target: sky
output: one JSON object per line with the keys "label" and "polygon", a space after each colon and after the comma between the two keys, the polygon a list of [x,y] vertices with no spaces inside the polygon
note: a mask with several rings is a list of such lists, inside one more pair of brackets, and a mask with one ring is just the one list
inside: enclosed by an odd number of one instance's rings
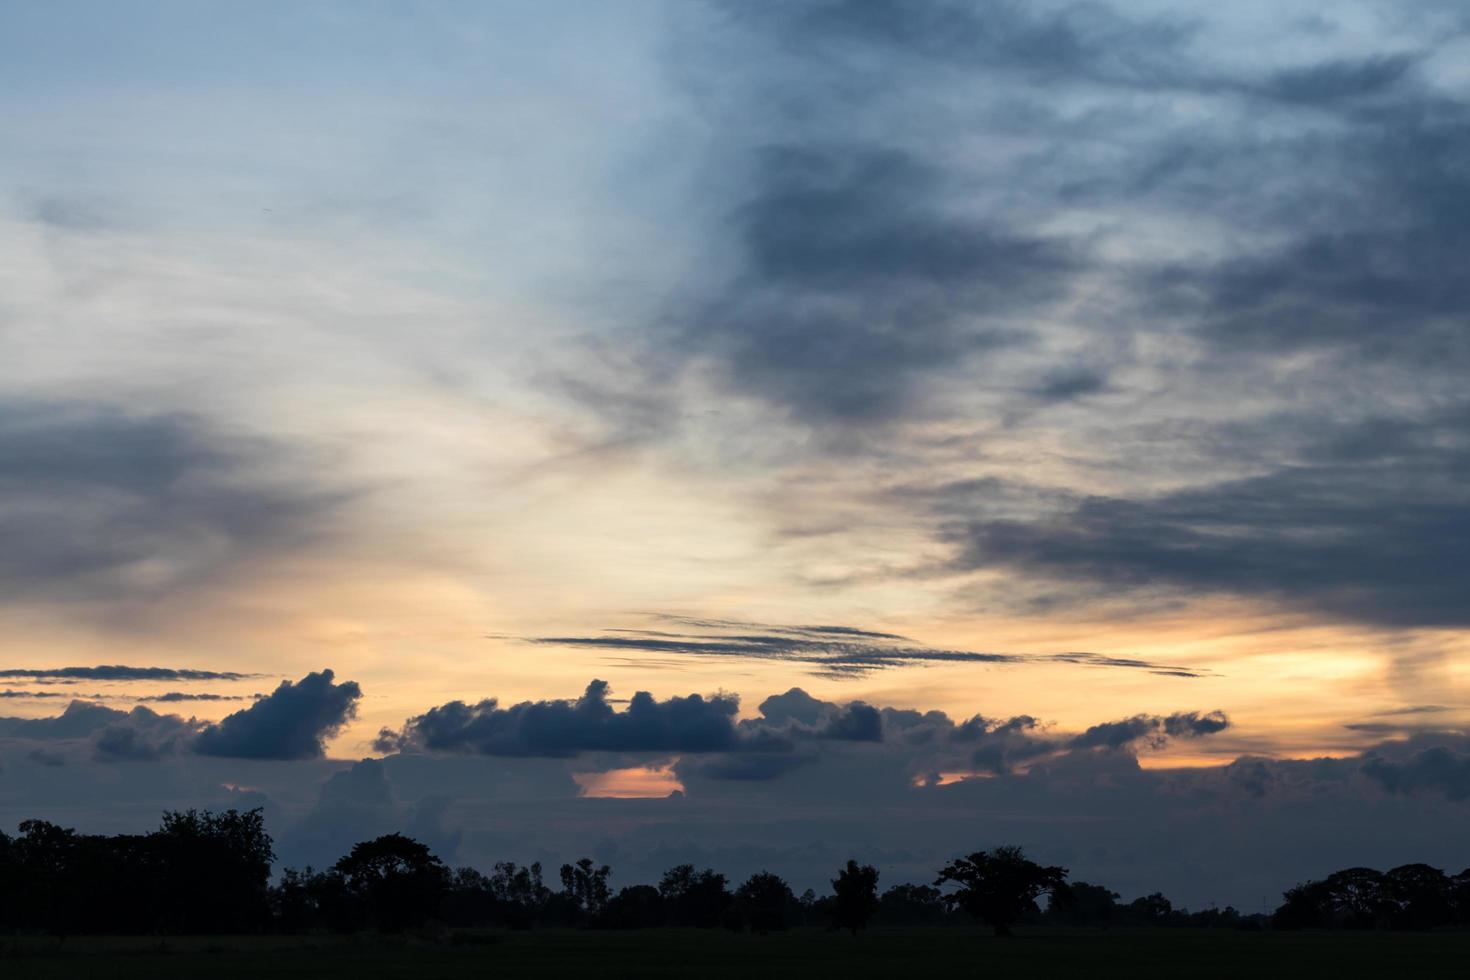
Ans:
{"label": "sky", "polygon": [[599,857],[627,884],[687,859],[819,886],[851,856],[877,863],[886,883],[926,880],[952,854],[1008,842],[1131,895],[1161,888],[1178,902],[1268,908],[1294,882],[1358,863],[1470,865],[1461,830],[1470,800],[1470,324],[1470,17],[1459,2],[886,2],[20,2],[0,7],[0,814],[0,829],[36,816],[95,831],[143,830],[167,807],[265,806],[282,864],[328,863],[361,836],[406,828],[458,864]]}

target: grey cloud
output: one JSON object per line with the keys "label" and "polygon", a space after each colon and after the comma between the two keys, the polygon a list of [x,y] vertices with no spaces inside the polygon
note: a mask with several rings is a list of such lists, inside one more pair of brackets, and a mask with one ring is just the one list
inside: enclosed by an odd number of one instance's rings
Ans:
{"label": "grey cloud", "polygon": [[784,693],[767,697],[758,707],[763,718],[774,724],[784,724],[793,722],[810,727],[815,727],[830,707],[830,703],[814,697],[800,688],[794,687]]}
{"label": "grey cloud", "polygon": [[284,681],[270,695],[202,730],[192,744],[193,751],[205,755],[252,759],[304,759],[321,757],[324,753],[324,741],[336,735],[356,714],[362,690],[354,681],[335,683],[333,670],[328,669],[308,674],[296,683]]}
{"label": "grey cloud", "polygon": [[[169,692],[153,695],[124,695],[95,693],[84,695],[78,695],[72,692],[61,692],[42,689],[6,689],[0,691],[0,699],[20,699],[24,700],[65,698],[89,701],[110,699],[121,700],[170,703],[192,701],[201,701],[208,702],[245,700],[245,696],[210,693]],[[255,695],[251,697],[258,699],[263,695]]]}
{"label": "grey cloud", "polygon": [[1068,741],[1068,747],[1078,749],[1118,749],[1138,743],[1160,746],[1170,738],[1197,738],[1217,733],[1229,727],[1230,722],[1223,712],[1217,710],[1208,713],[1190,712],[1161,716],[1140,714],[1122,720],[1095,725]]}
{"label": "grey cloud", "polygon": [[[1467,416],[1448,409],[1470,359],[1462,312],[1470,303],[1463,267],[1470,202],[1466,106],[1425,70],[1443,31],[1411,32],[1353,52],[1244,69],[1208,19],[1148,18],[1111,5],[849,2],[741,8],[729,35],[749,68],[721,81],[746,111],[731,111],[714,169],[739,175],[723,181],[727,222],[712,232],[739,268],[683,311],[678,353],[712,366],[736,390],[775,405],[799,424],[855,429],[836,451],[876,457],[917,471],[954,457],[884,441],[885,423],[922,416],[985,432],[989,417],[1006,418],[1020,438],[1036,402],[1065,401],[1107,390],[1128,415],[1099,403],[1094,424],[1044,433],[1062,461],[1126,475],[1127,490],[1055,504],[1055,487],[1022,488],[1020,513],[924,514],[922,501],[888,499],[914,523],[938,516],[939,535],[957,546],[955,571],[999,567],[1024,573],[1022,597],[1046,587],[1051,604],[1122,590],[1135,600],[1228,592],[1391,627],[1464,624]],[[825,660],[828,673],[854,672],[901,661],[899,650],[795,651],[783,643],[698,636],[665,639],[666,654]],[[1189,435],[1141,459],[1151,426]],[[1311,445],[1276,415],[1322,419]],[[1026,385],[990,369],[1004,357],[1024,364]],[[1257,424],[1252,445],[1233,438],[1242,416]],[[613,648],[604,638],[574,637],[569,643]],[[1282,17],[1283,34],[1307,29]]]}
{"label": "grey cloud", "polygon": [[9,602],[34,600],[122,600],[194,587],[220,576],[245,559],[296,547],[322,527],[325,517],[343,498],[307,487],[264,480],[268,461],[281,458],[281,447],[223,434],[188,415],[137,415],[99,404],[21,401],[0,401],[0,535],[8,544],[0,558],[0,583]]}
{"label": "grey cloud", "polygon": [[729,384],[792,413],[799,420],[818,424],[880,422],[910,413],[921,405],[924,376],[953,371],[974,356],[1018,343],[1022,336],[1002,317],[1054,302],[1079,262],[1075,245],[1009,230],[1001,222],[946,214],[938,177],[908,153],[872,147],[799,145],[765,150],[755,176],[756,191],[737,209],[736,225],[747,265],[725,294],[687,315],[694,322],[677,340],[692,356],[713,357]]}
{"label": "grey cloud", "polygon": [[262,675],[256,674],[177,668],[139,667],[116,665],[103,665],[92,667],[30,668],[12,668],[0,669],[0,678],[21,678],[44,679],[58,678],[118,681],[145,680],[232,680],[254,678]]}
{"label": "grey cloud", "polygon": [[1436,745],[1416,752],[1401,760],[1393,760],[1371,755],[1362,763],[1362,772],[1389,793],[1412,795],[1437,793],[1457,802],[1470,798],[1470,754],[1441,745]]}
{"label": "grey cloud", "polygon": [[930,663],[1064,664],[1144,670],[1184,677],[1202,677],[1208,672],[1166,663],[1080,651],[1039,654],[1020,654],[927,648],[901,637],[848,628],[824,627],[767,627],[750,623],[689,620],[683,622],[691,628],[683,633],[621,629],[594,636],[530,637],[535,644],[648,654],[783,661],[810,665],[814,673],[830,677],[857,676],[882,669]]}
{"label": "grey cloud", "polygon": [[185,734],[192,734],[192,726],[178,726],[179,730],[160,733],[136,724],[107,726],[99,732],[93,743],[94,754],[99,761],[153,761],[177,750]]}
{"label": "grey cloud", "polygon": [[1095,368],[1083,366],[1053,371],[1046,376],[1036,391],[1037,396],[1045,401],[1057,402],[1074,400],[1103,391],[1107,388],[1107,379],[1105,374]]}
{"label": "grey cloud", "polygon": [[1340,617],[1391,625],[1464,625],[1468,610],[1462,598],[1470,584],[1470,568],[1462,559],[1470,525],[1465,477],[1470,471],[1459,449],[1442,449],[1428,459],[1376,465],[1298,464],[1263,475],[1138,499],[1084,497],[1054,516],[1030,521],[1010,520],[977,521],[949,532],[957,547],[955,567],[1013,566],[1037,575],[1109,583],[1113,589],[1172,588],[1232,592],[1325,610]]}
{"label": "grey cloud", "polygon": [[859,701],[842,704],[823,701],[813,697],[800,688],[792,688],[783,694],[770,696],[759,705],[761,720],[742,723],[742,728],[753,730],[768,730],[772,727],[783,736],[841,741],[881,741],[883,737],[883,716],[879,709]]}
{"label": "grey cloud", "polygon": [[940,719],[941,739],[969,750],[968,764],[977,771],[998,775],[1013,772],[1017,766],[1038,760],[1063,750],[1065,744],[1055,736],[1040,733],[1038,720],[1027,714],[1004,720],[995,720],[976,715],[953,727],[948,726],[947,719]]}
{"label": "grey cloud", "polygon": [[74,739],[88,737],[108,725],[127,722],[129,718],[144,719],[157,716],[146,708],[134,709],[133,713],[110,708],[100,704],[74,699],[59,716],[32,719],[18,718],[0,718],[0,735],[32,739]]}
{"label": "grey cloud", "polygon": [[75,700],[58,716],[32,719],[0,718],[0,737],[37,741],[89,741],[94,758],[102,762],[155,760],[182,750],[200,729],[199,723],[172,715],[161,715],[141,705],[126,712],[90,702]]}
{"label": "grey cloud", "polygon": [[796,769],[815,763],[817,758],[810,754],[797,754],[737,752],[710,757],[690,756],[681,758],[673,769],[680,780],[706,780],[748,782],[762,782],[772,780]]}
{"label": "grey cloud", "polygon": [[[214,702],[221,701],[233,701],[246,700],[247,696],[239,695],[226,695],[204,692],[166,692],[161,694],[138,696],[136,700],[145,701],[171,703],[194,701]],[[254,694],[247,699],[261,700],[269,695]]]}
{"label": "grey cloud", "polygon": [[1172,737],[1194,738],[1221,732],[1230,726],[1229,720],[1222,711],[1218,710],[1206,713],[1194,712],[1176,713],[1162,719],[1162,724],[1165,734]]}
{"label": "grey cloud", "polygon": [[461,701],[449,702],[408,720],[400,732],[383,731],[376,746],[381,752],[414,747],[435,751],[474,752],[487,755],[569,757],[585,751],[629,752],[652,751],[720,751],[735,748],[739,739],[734,721],[739,699],[731,695],[673,697],[660,702],[646,692],[635,692],[624,711],[617,711],[608,700],[609,688],[605,681],[594,680],[580,699],[524,702],[501,708],[494,698],[471,705]]}
{"label": "grey cloud", "polygon": [[829,49],[842,44],[859,44],[932,63],[936,59],[965,67],[1022,74],[1030,82],[1068,81],[1139,87],[1176,86],[1188,77],[1180,58],[1182,45],[1195,33],[1189,23],[1178,19],[1134,19],[1102,4],[1067,4],[1052,8],[1004,0],[979,4],[936,0],[914,3],[897,0],[838,0],[831,2],[766,7],[761,10],[784,41],[798,38],[809,45]]}
{"label": "grey cloud", "polygon": [[1335,103],[1382,94],[1400,84],[1419,59],[1415,55],[1397,54],[1354,59],[1336,59],[1302,67],[1289,68],[1275,73],[1262,87],[1263,93],[1283,101],[1318,104]]}
{"label": "grey cloud", "polygon": [[1138,715],[1131,718],[1094,725],[1068,742],[1070,748],[1095,748],[1116,749],[1142,742],[1157,744],[1161,737],[1161,720],[1157,717]]}

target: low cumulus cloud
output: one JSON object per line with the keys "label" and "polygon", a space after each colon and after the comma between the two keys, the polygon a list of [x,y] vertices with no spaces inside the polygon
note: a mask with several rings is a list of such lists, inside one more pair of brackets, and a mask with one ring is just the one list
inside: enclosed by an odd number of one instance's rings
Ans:
{"label": "low cumulus cloud", "polygon": [[878,707],[860,701],[830,702],[796,687],[761,701],[756,717],[738,720],[739,698],[730,694],[674,696],[661,701],[642,691],[635,694],[621,712],[614,707],[607,683],[593,680],[579,699],[523,702],[502,708],[494,698],[471,704],[456,700],[409,719],[398,731],[382,729],[374,747],[381,752],[476,754],[507,757],[571,758],[584,753],[610,753],[630,757],[629,764],[658,755],[679,755],[674,771],[682,778],[755,782],[776,779],[797,769],[821,763],[837,751],[878,751],[912,769],[918,778],[940,771],[1012,772],[1031,763],[1076,752],[1158,750],[1175,738],[1199,738],[1223,731],[1231,724],[1223,712],[1181,712],[1166,716],[1142,715],[1102,724],[1076,734],[1053,731],[1033,717],[1024,715],[998,721],[977,715],[958,723],[942,712]]}
{"label": "low cumulus cloud", "polygon": [[610,703],[608,683],[594,679],[579,699],[520,702],[503,708],[492,698],[469,704],[456,700],[409,719],[399,732],[381,731],[375,747],[380,751],[410,749],[473,752],[487,755],[569,757],[585,751],[635,752],[646,751],[719,751],[734,748],[738,740],[735,718],[739,708],[738,697],[719,693],[708,698],[696,694],[659,701],[646,692],[636,692],[621,712]]}
{"label": "low cumulus cloud", "polygon": [[1035,654],[939,649],[923,646],[903,636],[842,626],[793,626],[664,617],[674,629],[610,629],[598,635],[532,637],[528,641],[540,645],[598,649],[630,655],[619,662],[638,665],[637,654],[778,661],[809,665],[813,674],[833,678],[854,677],[889,668],[937,663],[1040,664],[1067,664],[1148,671],[1165,676],[1204,677],[1209,671],[1175,664],[1082,651]]}
{"label": "low cumulus cloud", "polygon": [[1126,719],[1095,725],[1068,742],[1071,748],[1090,748],[1117,749],[1139,743],[1162,745],[1170,738],[1196,738],[1220,732],[1229,727],[1229,720],[1222,711],[1214,711],[1207,714],[1192,712],[1161,716],[1140,714]]}
{"label": "low cumulus cloud", "polygon": [[[179,753],[246,759],[298,760],[323,757],[325,741],[338,733],[354,716],[362,693],[355,682],[336,683],[332,670],[309,674],[296,683],[284,682],[270,695],[255,695],[255,703],[214,723],[172,714],[161,714],[141,705],[125,711],[90,701],[73,700],[60,715],[38,718],[0,717],[0,737],[34,741],[86,743],[99,761],[153,760]],[[156,695],[161,702],[237,699],[230,695]]]}
{"label": "low cumulus cloud", "polygon": [[362,693],[359,685],[351,681],[336,683],[333,670],[308,673],[298,682],[283,681],[276,690],[249,707],[229,715],[219,722],[203,729],[193,743],[192,749],[199,754],[254,759],[306,759],[324,756],[324,742],[334,736],[355,716]]}

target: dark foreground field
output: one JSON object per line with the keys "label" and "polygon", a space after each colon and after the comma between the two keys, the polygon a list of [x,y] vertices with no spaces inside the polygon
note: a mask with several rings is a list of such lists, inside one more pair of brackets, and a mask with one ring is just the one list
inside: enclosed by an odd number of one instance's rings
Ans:
{"label": "dark foreground field", "polygon": [[275,977],[428,978],[572,976],[595,980],[606,977],[914,977],[918,972],[948,976],[1021,977],[1248,977],[1281,976],[1380,977],[1461,975],[1470,956],[1470,933],[1255,933],[1220,930],[1082,931],[1036,929],[1003,940],[978,932],[944,929],[877,931],[856,938],[812,929],[761,936],[716,931],[562,931],[459,933],[436,939],[253,937],[192,938],[84,937],[58,942],[33,938],[4,940],[0,976],[8,978],[62,978]]}

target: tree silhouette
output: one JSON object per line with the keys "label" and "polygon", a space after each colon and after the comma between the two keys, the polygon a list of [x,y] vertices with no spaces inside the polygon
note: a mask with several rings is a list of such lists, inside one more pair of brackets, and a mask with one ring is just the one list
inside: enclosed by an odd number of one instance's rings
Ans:
{"label": "tree silhouette", "polygon": [[1174,911],[1171,901],[1159,892],[1155,892],[1148,895],[1137,898],[1126,907],[1135,923],[1147,925],[1163,925],[1168,922]]}
{"label": "tree silhouette", "polygon": [[1382,879],[1383,895],[1393,925],[1398,928],[1413,929],[1427,929],[1449,924],[1455,920],[1453,887],[1451,879],[1441,871],[1426,864],[1410,864],[1394,868],[1384,874]]}
{"label": "tree silhouette", "polygon": [[665,923],[664,899],[657,888],[649,885],[634,885],[625,887],[609,900],[601,924],[611,928],[627,929],[657,927]]}
{"label": "tree silhouette", "polygon": [[602,915],[606,908],[610,897],[608,883],[611,870],[607,864],[597,868],[590,858],[582,858],[574,864],[564,864],[559,871],[564,893],[584,920],[590,920]]}
{"label": "tree silhouette", "polygon": [[673,868],[663,874],[658,890],[664,902],[667,919],[670,925],[712,928],[720,924],[722,917],[732,901],[725,876],[709,869],[697,873],[692,865],[684,864]]}
{"label": "tree silhouette", "polygon": [[370,918],[380,931],[393,932],[419,925],[436,913],[448,880],[448,870],[426,845],[401,834],[394,833],[354,845],[349,854],[338,861],[334,868],[343,878],[350,894],[362,902]]}
{"label": "tree silhouette", "polygon": [[936,888],[928,885],[903,883],[893,886],[886,890],[879,899],[878,918],[885,923],[900,925],[936,924],[943,922],[949,913],[943,894]]}
{"label": "tree silhouette", "polygon": [[551,891],[543,884],[541,864],[537,861],[526,867],[519,867],[513,862],[498,862],[489,880],[491,893],[507,923],[512,929],[529,929],[536,923],[551,896]]}
{"label": "tree silhouette", "polygon": [[832,882],[835,898],[835,916],[838,927],[847,929],[854,935],[865,928],[878,905],[877,886],[879,874],[874,866],[861,866],[850,859]]}
{"label": "tree silhouette", "polygon": [[796,899],[789,886],[783,879],[772,873],[763,871],[754,874],[735,891],[735,899],[740,915],[740,922],[752,931],[760,933],[787,929],[790,915],[797,906]]}
{"label": "tree silhouette", "polygon": [[1042,894],[1064,886],[1067,870],[1060,867],[1039,865],[1027,859],[1020,847],[1003,846],[953,860],[940,871],[935,887],[951,884],[959,887],[945,898],[973,917],[990,925],[998,936],[1009,935],[1011,926],[1025,914],[1038,911],[1035,899]]}
{"label": "tree silhouette", "polygon": [[160,829],[150,838],[153,883],[160,893],[167,929],[179,932],[229,932],[262,929],[269,916],[268,886],[274,854],[272,841],[264,827],[263,812],[258,808],[242,813],[233,809],[220,813],[193,810],[165,812]]}
{"label": "tree silhouette", "polygon": [[1334,924],[1351,929],[1372,928],[1387,916],[1388,909],[1383,876],[1373,868],[1357,867],[1342,870],[1329,875],[1324,884]]}
{"label": "tree silhouette", "polygon": [[1426,864],[1407,864],[1382,872],[1363,867],[1347,868],[1291,888],[1269,920],[1227,908],[1188,912],[1156,892],[1120,906],[1117,895],[1101,885],[1065,882],[1066,869],[1035,865],[1016,847],[1003,847],[955,859],[940,871],[935,886],[900,883],[876,897],[877,870],[849,861],[832,881],[833,894],[819,898],[810,890],[798,901],[783,878],[765,871],[752,875],[731,895],[724,875],[685,864],[666,871],[658,885],[633,885],[609,894],[610,869],[586,858],[561,868],[562,891],[547,889],[540,864],[497,863],[489,876],[471,867],[451,872],[424,844],[397,833],[360,843],[328,870],[284,869],[274,886],[268,880],[274,851],[260,811],[190,811],[164,813],[160,828],[149,834],[87,835],[37,819],[23,822],[16,837],[0,833],[0,933],[84,934],[237,933],[273,928],[281,932],[403,930],[433,921],[457,927],[568,925],[620,928],[728,926],[762,932],[827,921],[856,932],[874,917],[886,925],[939,925],[962,910],[1003,934],[1035,910],[1040,894],[1051,896],[1043,922],[1056,925],[1137,925],[1225,928],[1435,929],[1470,926],[1470,869],[1451,876]]}
{"label": "tree silhouette", "polygon": [[1109,926],[1117,919],[1119,895],[1105,887],[1084,882],[1076,882],[1053,890],[1049,897],[1047,916],[1049,920],[1059,924],[1074,926]]}

